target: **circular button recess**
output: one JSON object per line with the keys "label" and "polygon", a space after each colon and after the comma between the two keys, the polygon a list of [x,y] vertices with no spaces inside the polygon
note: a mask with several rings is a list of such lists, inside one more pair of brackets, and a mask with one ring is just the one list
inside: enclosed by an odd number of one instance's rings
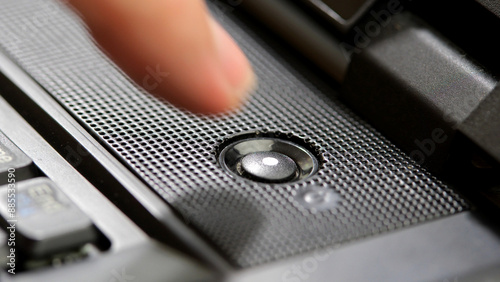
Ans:
{"label": "circular button recess", "polygon": [[228,145],[220,152],[219,161],[222,167],[232,174],[259,182],[274,183],[280,183],[296,181],[306,178],[316,172],[318,168],[318,163],[315,157],[306,149],[299,145],[289,141],[271,137],[255,137],[236,141]]}

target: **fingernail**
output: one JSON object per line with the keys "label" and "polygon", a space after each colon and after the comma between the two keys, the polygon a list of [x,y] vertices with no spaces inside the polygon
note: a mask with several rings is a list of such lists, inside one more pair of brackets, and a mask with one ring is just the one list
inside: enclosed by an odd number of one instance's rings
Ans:
{"label": "fingernail", "polygon": [[212,20],[212,27],[218,51],[222,71],[224,76],[227,81],[229,88],[228,98],[229,108],[233,109],[238,107],[245,101],[249,94],[257,88],[257,80],[252,68],[245,55],[236,43],[224,29],[214,20]]}

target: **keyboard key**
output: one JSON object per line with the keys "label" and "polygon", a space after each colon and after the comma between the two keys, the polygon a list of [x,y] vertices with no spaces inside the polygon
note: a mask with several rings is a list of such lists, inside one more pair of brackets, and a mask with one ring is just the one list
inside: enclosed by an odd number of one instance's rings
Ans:
{"label": "keyboard key", "polygon": [[26,179],[31,178],[36,176],[36,170],[31,159],[27,156],[15,145],[0,131],[0,185],[6,184],[10,182],[23,180]]}
{"label": "keyboard key", "polygon": [[6,185],[0,187],[0,214],[3,219],[3,224],[10,228],[15,227],[16,246],[20,248],[27,254],[33,257],[39,257],[79,247],[86,243],[94,241],[97,237],[97,233],[90,219],[73,203],[67,198],[53,182],[46,178],[36,178],[28,181],[17,182],[15,187]]}

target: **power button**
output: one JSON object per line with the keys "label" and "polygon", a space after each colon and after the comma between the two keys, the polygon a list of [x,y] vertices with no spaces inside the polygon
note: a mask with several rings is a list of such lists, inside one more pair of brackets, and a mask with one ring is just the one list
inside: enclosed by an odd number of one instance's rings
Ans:
{"label": "power button", "polygon": [[241,168],[244,174],[251,178],[268,182],[284,182],[294,178],[298,172],[298,167],[293,159],[284,154],[270,151],[265,152],[257,152],[246,155],[241,160]]}
{"label": "power button", "polygon": [[318,170],[318,162],[312,153],[304,147],[289,140],[273,137],[251,137],[247,138],[240,138],[224,147],[220,153],[218,159],[221,166],[232,175],[234,175],[259,182],[272,183],[280,183],[291,182],[303,179],[312,175]]}

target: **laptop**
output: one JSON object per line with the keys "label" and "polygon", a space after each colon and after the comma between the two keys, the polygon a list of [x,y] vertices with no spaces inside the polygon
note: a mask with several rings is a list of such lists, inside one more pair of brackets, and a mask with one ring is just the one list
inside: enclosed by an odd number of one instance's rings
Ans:
{"label": "laptop", "polygon": [[500,92],[497,83],[500,66],[495,32],[500,25],[500,14],[497,2],[480,0],[434,3],[427,1],[368,0],[351,1],[307,0],[282,0],[206,1],[212,13],[241,46],[254,68],[260,85],[242,109],[227,114],[205,116],[192,114],[152,95],[131,81],[95,44],[82,22],[65,6],[54,0],[4,0],[0,12],[0,237],[0,281],[478,281],[500,281],[500,241],[498,226],[500,138],[499,133]]}

